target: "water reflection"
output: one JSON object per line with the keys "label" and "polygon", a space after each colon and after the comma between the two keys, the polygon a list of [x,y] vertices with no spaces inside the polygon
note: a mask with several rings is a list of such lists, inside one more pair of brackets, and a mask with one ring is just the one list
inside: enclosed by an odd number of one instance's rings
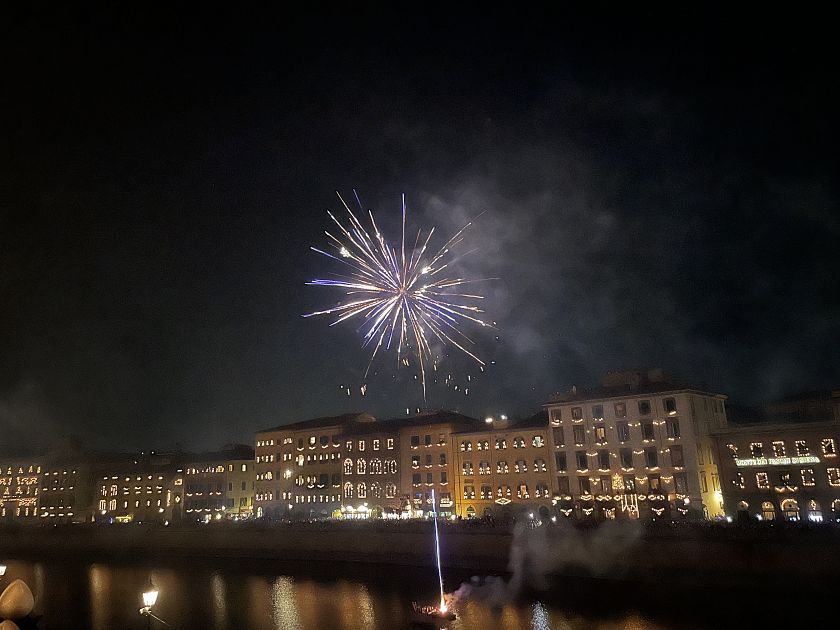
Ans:
{"label": "water reflection", "polygon": [[[264,628],[272,630],[318,630],[324,628],[343,630],[383,630],[408,627],[411,600],[434,601],[436,583],[413,571],[355,579],[336,579],[329,576],[297,577],[251,573],[241,569],[226,571],[191,567],[169,568],[96,564],[44,564],[9,562],[5,584],[18,577],[24,579],[33,589],[43,628],[87,627],[96,630],[141,628],[145,625],[138,613],[141,595],[151,580],[161,593],[153,611],[172,627],[184,630],[191,628],[222,630],[229,628]],[[666,628],[636,613],[603,616],[599,613],[580,614],[543,602],[526,602],[494,607],[475,601],[460,601],[456,609],[458,618],[448,625],[453,630],[504,628],[514,630],[657,630]]]}

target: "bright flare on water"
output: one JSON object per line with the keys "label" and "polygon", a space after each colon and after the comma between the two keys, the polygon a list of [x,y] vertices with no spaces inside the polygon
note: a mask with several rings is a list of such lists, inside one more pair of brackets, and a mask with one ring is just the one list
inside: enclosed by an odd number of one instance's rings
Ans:
{"label": "bright flare on water", "polygon": [[426,369],[434,362],[431,344],[436,340],[442,344],[456,347],[483,366],[483,362],[467,347],[475,344],[460,328],[465,324],[490,325],[479,318],[482,310],[474,304],[484,296],[465,292],[462,287],[476,281],[447,275],[445,271],[453,261],[451,252],[462,240],[462,234],[472,223],[467,224],[432,255],[428,249],[435,228],[425,235],[419,230],[412,245],[406,246],[405,224],[406,218],[405,195],[402,196],[402,237],[398,248],[389,245],[377,228],[372,212],[368,211],[370,231],[360,221],[341,196],[337,194],[348,214],[347,228],[331,211],[329,215],[338,228],[337,236],[326,232],[335,254],[314,247],[310,249],[345,265],[345,273],[336,275],[335,279],[316,279],[306,284],[335,287],[346,290],[349,300],[333,308],[310,313],[304,316],[337,315],[331,326],[355,317],[361,320],[360,330],[363,335],[363,347],[372,347],[372,354],[365,373],[365,379],[379,350],[395,350],[398,364],[408,365],[409,355],[417,358],[424,398],[426,394]]}

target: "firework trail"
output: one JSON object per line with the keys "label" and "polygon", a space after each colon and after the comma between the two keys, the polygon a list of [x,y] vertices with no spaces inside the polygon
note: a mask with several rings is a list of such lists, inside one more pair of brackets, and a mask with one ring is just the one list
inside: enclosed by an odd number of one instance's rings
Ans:
{"label": "firework trail", "polygon": [[[426,373],[429,365],[434,365],[431,344],[436,340],[445,345],[457,348],[483,366],[484,362],[470,349],[475,344],[460,328],[464,325],[491,326],[481,319],[482,310],[474,304],[484,296],[465,291],[465,286],[480,281],[451,276],[445,272],[457,258],[453,258],[451,250],[463,241],[462,235],[471,223],[464,226],[435,253],[429,247],[435,228],[425,234],[419,229],[412,244],[406,245],[406,217],[405,194],[402,195],[402,236],[398,247],[390,246],[379,231],[372,212],[368,211],[370,230],[366,228],[337,191],[338,196],[348,215],[346,227],[331,211],[327,213],[338,228],[336,235],[326,231],[333,253],[314,247],[313,251],[341,263],[346,271],[330,279],[315,279],[307,285],[334,287],[345,290],[348,300],[335,307],[307,314],[303,317],[335,315],[332,326],[353,318],[361,320],[359,330],[363,336],[363,347],[373,349],[365,374],[365,379],[379,351],[395,351],[398,365],[409,365],[409,357],[417,358],[424,399],[426,395]],[[354,190],[354,195],[361,211],[361,203]]]}

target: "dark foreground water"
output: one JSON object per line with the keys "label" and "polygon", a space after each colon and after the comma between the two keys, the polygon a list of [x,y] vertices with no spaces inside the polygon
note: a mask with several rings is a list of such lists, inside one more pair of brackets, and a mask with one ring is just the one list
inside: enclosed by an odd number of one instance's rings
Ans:
{"label": "dark foreground water", "polygon": [[[161,593],[154,610],[168,625],[152,622],[152,628],[193,629],[258,628],[292,630],[336,629],[340,630],[410,628],[411,601],[435,602],[437,574],[428,569],[342,565],[245,565],[235,562],[221,570],[209,562],[167,562],[164,558],[157,563],[110,563],[6,561],[8,574],[0,580],[0,589],[16,578],[23,578],[35,592],[39,628],[90,628],[94,630],[146,628],[146,620],[137,613],[150,578]],[[462,599],[455,606],[459,618],[445,626],[456,629],[488,629],[647,630],[695,628],[752,627],[772,602],[758,593],[746,598],[734,592],[730,599],[718,592],[694,589],[676,591],[667,584],[640,587],[593,580],[577,580],[554,584],[549,591],[522,596],[513,601]],[[791,621],[804,622],[801,612],[816,602],[786,602],[788,608],[793,605]],[[468,575],[444,575],[446,590],[455,590]],[[768,622],[785,623],[776,611]]]}

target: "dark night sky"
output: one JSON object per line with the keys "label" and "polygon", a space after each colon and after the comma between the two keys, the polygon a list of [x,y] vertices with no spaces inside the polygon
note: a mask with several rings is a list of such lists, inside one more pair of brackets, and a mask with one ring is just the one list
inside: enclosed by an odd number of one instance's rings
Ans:
{"label": "dark night sky", "polygon": [[481,354],[496,362],[482,375],[451,357],[455,379],[474,374],[469,396],[433,386],[428,404],[473,414],[530,412],[561,387],[591,383],[606,369],[657,365],[750,404],[800,389],[840,385],[840,261],[837,174],[838,89],[828,20],[820,17],[765,19],[728,13],[587,15],[565,10],[551,14],[402,16],[364,8],[341,16],[203,14],[192,11],[86,14],[66,8],[63,13],[4,15],[0,161],[0,422],[5,442],[47,447],[56,436],[73,434],[98,447],[149,448],[180,442],[195,449],[251,439],[254,430],[312,416],[363,410],[391,417],[423,403],[408,371],[380,370],[365,398],[343,394],[342,383],[358,387],[366,355],[352,326],[329,328],[300,314],[333,303],[339,296],[303,283],[333,268],[307,248],[325,244],[326,209],[339,209],[333,190],[357,190],[391,234],[395,228],[401,191],[407,194],[411,222],[451,231],[484,211],[468,241],[480,251],[461,262],[468,274],[501,278],[487,287],[487,307],[500,331],[480,338]]}

